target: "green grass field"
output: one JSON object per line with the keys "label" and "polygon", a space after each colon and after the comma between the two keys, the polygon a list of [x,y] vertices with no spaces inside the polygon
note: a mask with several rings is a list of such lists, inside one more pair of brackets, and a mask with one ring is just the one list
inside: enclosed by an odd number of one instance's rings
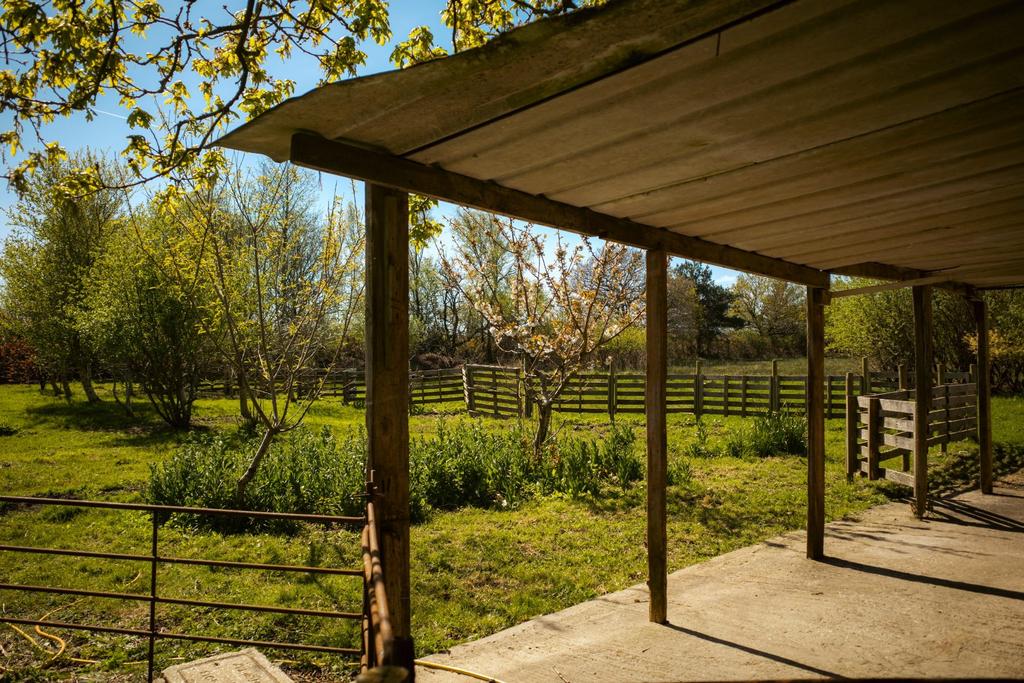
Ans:
{"label": "green grass field", "polygon": [[[466,509],[436,514],[412,530],[414,636],[420,653],[435,652],[645,579],[643,485],[576,499],[561,495],[537,498],[511,510]],[[110,400],[92,407],[79,400],[69,404],[25,386],[1,386],[0,421],[18,431],[0,438],[0,483],[7,494],[142,501],[151,465],[170,456],[182,436],[166,430],[144,406],[137,420],[127,420]],[[674,570],[804,525],[806,461],[798,457],[746,458],[692,458],[693,482],[669,490],[670,570]],[[58,644],[23,627],[28,637],[0,624],[0,680],[144,680],[145,639],[54,630],[67,644],[57,657]],[[262,603],[351,611],[360,609],[358,578],[314,578],[198,567],[161,569],[161,595],[231,602]],[[7,509],[0,515],[0,543],[148,553],[150,520],[143,514],[61,508]],[[355,533],[304,528],[294,535],[190,533],[172,525],[161,530],[162,552],[168,555],[358,567],[358,543]],[[160,607],[161,628],[252,639],[294,640],[343,646],[356,644],[355,624],[245,613]],[[24,555],[0,553],[0,574],[5,582],[146,593],[149,569],[136,563]],[[2,591],[3,610],[7,615],[139,628],[146,624],[148,605]],[[830,519],[851,515],[900,493],[892,484],[845,481],[843,421],[831,419],[827,426],[827,514]],[[994,399],[994,440],[1013,445],[999,450],[999,468],[1020,467],[1024,441],[1024,399]],[[945,488],[968,485],[976,470],[971,444],[959,444],[944,458],[936,454],[937,478]],[[326,656],[273,652],[298,679],[350,671],[352,667]],[[315,406],[308,419],[311,426],[327,425],[339,431],[358,427],[364,412],[327,399]],[[200,430],[234,430],[236,402],[223,399],[199,401],[196,421]],[[216,652],[218,647],[163,641],[157,645],[159,667]],[[692,415],[669,417],[669,458],[680,459],[695,430]],[[561,417],[555,429],[587,435],[602,431],[605,417]],[[430,414],[411,417],[413,435],[431,435],[440,420],[466,418]],[[709,421],[713,445],[742,424],[742,417]],[[484,420],[489,429],[506,429],[508,421]],[[630,423],[641,431],[642,421],[634,417]]]}

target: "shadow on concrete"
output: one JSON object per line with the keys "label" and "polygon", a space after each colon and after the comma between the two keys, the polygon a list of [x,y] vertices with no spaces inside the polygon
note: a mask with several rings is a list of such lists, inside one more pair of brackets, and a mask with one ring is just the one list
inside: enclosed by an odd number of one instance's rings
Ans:
{"label": "shadow on concrete", "polygon": [[836,673],[799,662],[791,659],[710,635],[681,626],[666,622],[663,626],[681,633],[713,643],[736,649],[758,657],[764,658],[814,674],[831,678],[844,678]]}
{"label": "shadow on concrete", "polygon": [[994,587],[914,573],[866,564],[840,558],[826,557],[821,562],[837,567],[908,581],[933,585],[958,590],[1017,600],[1024,600],[1024,592]]}
{"label": "shadow on concrete", "polygon": [[959,500],[933,500],[932,505],[932,513],[940,518],[942,522],[967,526],[989,528],[995,530],[1017,532],[1024,532],[1024,523],[1015,519],[974,506]]}

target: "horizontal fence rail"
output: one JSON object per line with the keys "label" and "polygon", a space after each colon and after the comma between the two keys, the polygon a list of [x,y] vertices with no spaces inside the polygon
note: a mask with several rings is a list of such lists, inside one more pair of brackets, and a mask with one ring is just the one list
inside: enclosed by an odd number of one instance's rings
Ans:
{"label": "horizontal fence rail", "polygon": [[[780,375],[773,361],[773,373],[760,375],[704,373],[698,365],[694,372],[670,372],[667,377],[666,398],[668,412],[721,416],[753,416],[782,411],[804,414],[806,407],[806,375]],[[410,372],[410,406],[460,403],[470,414],[497,417],[522,417],[532,415],[536,402],[520,367],[468,364],[460,367]],[[584,371],[569,379],[553,405],[553,412],[577,414],[643,414],[646,376],[643,372],[612,370]],[[324,374],[312,372],[305,386],[312,386],[313,379],[323,382],[319,396],[341,398],[345,404],[361,405],[366,397],[364,373],[360,370],[342,370]],[[868,371],[866,363],[862,371],[854,374],[850,393],[861,395],[912,389],[912,375],[903,367],[897,372]],[[826,375],[824,384],[826,418],[841,418],[845,415],[848,389],[845,374]],[[950,371],[939,365],[935,370],[937,385],[974,383],[974,371]],[[220,395],[230,391],[230,381],[222,380],[204,385],[205,395]]]}
{"label": "horizontal fence rail", "polygon": [[[915,416],[917,412],[914,388],[859,396],[847,404],[847,466],[849,475],[864,474],[870,479],[886,479],[911,487],[915,486],[910,464],[916,448]],[[931,407],[927,421],[928,436],[926,442],[928,447],[939,445],[945,448],[949,443],[970,438],[977,438],[977,385],[973,383],[946,383],[932,388]],[[884,467],[880,464],[896,457],[900,458],[900,468]]]}
{"label": "horizontal fence rail", "polygon": [[309,609],[271,605],[221,602],[160,595],[159,568],[163,565],[191,565],[246,570],[351,576],[364,579],[363,595],[370,589],[364,568],[350,568],[259,563],[161,555],[159,534],[161,519],[173,514],[238,517],[305,522],[329,526],[361,527],[366,536],[373,503],[368,505],[367,516],[341,516],[271,512],[32,497],[0,496],[0,503],[23,507],[52,506],[105,509],[114,511],[149,513],[153,519],[149,553],[102,552],[77,549],[11,545],[0,545],[1,552],[140,562],[149,565],[150,587],[148,593],[131,593],[5,582],[0,584],[0,591],[9,591],[89,597],[149,604],[148,628],[132,628],[0,615],[0,623],[5,623],[144,637],[148,639],[148,681],[154,681],[155,642],[159,640],[172,640],[213,643],[287,650],[317,652],[366,659],[364,648],[234,638],[163,630],[158,625],[158,605],[172,605],[221,610],[235,610],[366,622],[369,617],[364,598],[364,610],[360,612]]}

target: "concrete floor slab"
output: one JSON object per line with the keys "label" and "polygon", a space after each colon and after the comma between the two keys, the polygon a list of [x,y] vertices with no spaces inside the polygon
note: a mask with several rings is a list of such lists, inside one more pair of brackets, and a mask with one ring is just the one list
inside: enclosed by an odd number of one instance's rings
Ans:
{"label": "concrete floor slab", "polygon": [[[673,573],[669,581],[669,625],[647,623],[647,589],[641,585],[544,616],[428,659],[492,676],[508,683],[642,682],[841,677],[1024,677],[1024,472],[998,481],[992,497],[974,491],[936,504],[924,521],[915,520],[906,504],[894,503],[871,509],[855,520],[837,521],[826,526],[826,562],[811,562],[804,557],[804,533],[791,533]],[[465,682],[466,677],[420,668],[417,680],[426,683]]]}

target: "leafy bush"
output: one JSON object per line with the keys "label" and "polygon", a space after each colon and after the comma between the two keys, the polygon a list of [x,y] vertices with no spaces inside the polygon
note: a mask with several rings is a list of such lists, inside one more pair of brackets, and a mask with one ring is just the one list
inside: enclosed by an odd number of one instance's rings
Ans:
{"label": "leafy bush", "polygon": [[[530,438],[521,425],[499,432],[487,432],[480,421],[460,420],[454,423],[439,419],[435,436],[412,439],[410,446],[410,511],[413,521],[422,521],[432,509],[450,510],[466,506],[503,508],[516,505],[538,493],[564,493],[574,496],[598,493],[603,485],[613,483],[625,489],[644,476],[644,464],[635,447],[636,435],[630,427],[616,425],[604,439],[564,439],[547,448],[540,462],[534,459]],[[193,434],[164,464],[152,466],[147,499],[156,504],[218,508],[242,508],[263,511],[350,515],[362,514],[367,442],[365,431],[351,432],[338,440],[327,426],[317,432],[301,429],[277,439],[241,502],[235,499],[235,485],[257,446],[257,436],[242,431],[233,436]],[[284,528],[278,524],[254,524],[248,520],[225,518],[181,519],[185,525],[207,525],[222,529],[261,528]]]}
{"label": "leafy bush", "polygon": [[18,429],[5,423],[0,423],[0,436],[12,436],[18,433]]}
{"label": "leafy bush", "polygon": [[723,445],[723,452],[727,457],[741,458],[751,454],[752,448],[747,430],[743,428],[737,428],[729,432]]}
{"label": "leafy bush", "polygon": [[772,412],[766,415],[755,418],[749,433],[749,452],[757,456],[766,457],[785,454],[802,455],[806,454],[806,420],[802,416],[787,412]]}
{"label": "leafy bush", "polygon": [[534,474],[522,432],[518,429],[497,433],[487,433],[479,421],[460,420],[451,426],[444,420],[438,420],[436,438],[422,438],[412,441],[410,449],[410,462],[413,473],[412,484],[430,506],[441,509],[452,509],[468,505],[483,507],[516,499]]}
{"label": "leafy bush", "polygon": [[692,483],[693,477],[693,470],[687,458],[677,457],[669,459],[667,470],[667,484],[670,486],[678,486],[685,487]]}
{"label": "leafy bush", "polygon": [[[259,511],[346,515],[362,514],[365,473],[366,438],[364,431],[354,432],[338,442],[329,428],[325,427],[318,432],[298,430],[275,440],[266,459],[247,489],[244,500],[235,500],[235,486],[257,446],[256,438],[243,433],[234,436],[193,434],[167,462],[152,466],[147,498],[154,504],[219,508],[241,508]],[[222,529],[282,526],[270,524],[254,524],[248,520],[216,517],[190,518],[180,520],[190,526],[211,526]]]}
{"label": "leafy bush", "polygon": [[701,417],[697,417],[695,423],[696,429],[693,441],[687,444],[684,450],[685,454],[691,458],[702,458],[715,457],[718,453],[709,445],[709,432],[706,423]]}

